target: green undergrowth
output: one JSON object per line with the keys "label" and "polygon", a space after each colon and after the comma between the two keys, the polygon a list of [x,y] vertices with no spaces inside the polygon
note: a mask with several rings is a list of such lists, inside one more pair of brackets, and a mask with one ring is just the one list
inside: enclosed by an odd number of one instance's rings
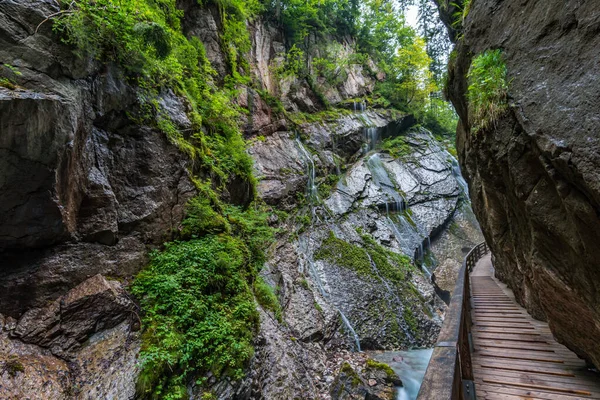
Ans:
{"label": "green undergrowth", "polygon": [[15,67],[9,64],[2,64],[0,67],[0,86],[12,90],[19,88],[16,82],[16,78],[22,76],[22,73]]}
{"label": "green undergrowth", "polygon": [[255,299],[266,309],[274,312],[276,318],[281,318],[281,310],[273,290],[257,275],[265,260],[265,250],[273,240],[273,231],[266,224],[267,214],[262,207],[254,206],[244,209],[230,205],[214,204],[207,198],[197,198],[190,201],[180,235],[180,240],[166,244],[163,250],[151,252],[150,263],[136,278],[131,288],[133,294],[139,299],[143,314],[143,330],[140,360],[142,370],[138,384],[138,394],[144,398],[179,399],[186,398],[185,389],[190,379],[198,379],[202,385],[204,373],[210,372],[218,377],[226,375],[238,380],[243,377],[246,364],[253,354],[252,340],[259,327],[259,319]]}
{"label": "green undergrowth", "polygon": [[320,248],[315,254],[315,260],[323,260],[352,270],[361,276],[378,279],[370,260],[371,259],[375,265],[380,276],[385,279],[398,285],[402,285],[406,282],[407,276],[407,272],[415,268],[408,257],[391,251],[378,244],[370,235],[362,234],[363,245],[352,244],[338,238],[331,231],[329,236],[324,240]]}
{"label": "green undergrowth", "polygon": [[470,67],[467,77],[469,86],[468,87],[467,96],[469,108],[469,120],[472,132],[476,133],[492,126],[508,107],[508,92],[507,69],[500,49],[488,50],[474,58]]}
{"label": "green undergrowth", "polygon": [[[238,87],[249,83],[247,58],[243,57],[250,49],[250,40],[245,24],[261,11],[260,3],[255,1],[209,1],[219,9],[222,27],[220,34],[229,69],[228,76],[218,77],[207,58],[204,46],[198,39],[185,37],[181,28],[182,11],[177,9],[175,0],[82,0],[61,2],[62,12],[54,19],[54,30],[83,57],[92,57],[107,64],[117,64],[129,83],[137,88],[139,107],[129,112],[132,122],[156,127],[164,132],[170,141],[193,160],[192,173],[200,195],[189,202],[184,219],[174,241],[151,253],[149,265],[137,276],[131,288],[141,305],[143,329],[140,359],[141,372],[137,389],[139,398],[166,399],[187,399],[186,386],[195,378],[201,386],[207,373],[239,379],[243,377],[245,367],[253,354],[252,341],[259,325],[258,303],[280,320],[281,311],[273,291],[258,275],[274,233],[267,223],[267,213],[263,205],[235,206],[223,201],[228,183],[242,181],[254,197],[255,179],[252,172],[253,164],[239,126],[243,110],[232,101],[238,96]],[[170,90],[185,101],[191,127],[183,132],[160,106],[160,97]]]}
{"label": "green undergrowth", "polygon": [[272,311],[276,319],[280,322],[282,322],[282,312],[280,304],[273,288],[267,283],[259,276],[254,283],[254,291],[256,298],[258,302],[264,309]]}
{"label": "green undergrowth", "polygon": [[[390,317],[390,333],[392,337],[403,338],[407,336],[399,324],[406,326],[411,332],[414,338],[418,338],[420,334],[419,324],[413,310],[415,309],[431,317],[424,298],[413,285],[410,279],[410,275],[418,272],[410,258],[387,249],[376,242],[372,236],[359,229],[358,232],[362,239],[362,244],[352,244],[335,237],[332,232],[323,242],[320,248],[315,254],[315,260],[323,260],[341,267],[347,268],[354,271],[360,276],[377,281],[383,278],[393,286],[403,308],[402,316]],[[370,305],[368,313],[375,316],[393,312],[385,302],[376,302]],[[371,264],[371,260],[375,264],[376,272]]]}
{"label": "green undergrowth", "polygon": [[336,186],[338,182],[339,178],[336,174],[331,174],[327,176],[323,179],[323,181],[319,184],[318,188],[319,196],[323,199],[329,197],[329,196],[332,192],[332,191]]}
{"label": "green undergrowth", "polygon": [[352,115],[352,111],[342,108],[331,108],[331,109],[314,113],[298,112],[288,113],[287,115],[290,120],[297,125],[302,125],[307,123],[330,122],[335,122],[344,116]]}

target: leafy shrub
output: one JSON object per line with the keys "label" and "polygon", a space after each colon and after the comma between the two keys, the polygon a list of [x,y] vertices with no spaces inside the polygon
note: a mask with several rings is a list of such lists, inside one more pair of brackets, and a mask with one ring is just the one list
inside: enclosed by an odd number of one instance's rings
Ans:
{"label": "leafy shrub", "polygon": [[[138,386],[139,395],[152,398],[177,399],[185,398],[185,387],[189,380],[211,371],[216,377],[226,374],[236,379],[242,378],[245,365],[253,353],[252,340],[259,323],[251,282],[255,280],[265,258],[265,251],[274,236],[266,221],[266,212],[252,208],[244,210],[237,207],[218,205],[222,213],[212,210],[207,200],[194,199],[189,204],[183,230],[194,238],[188,242],[178,241],[166,244],[164,250],[152,252],[150,264],[137,276],[131,289],[133,294],[139,298],[143,312],[143,325],[142,348],[140,356],[142,371]],[[261,304],[266,304],[279,315],[275,303],[262,285],[255,283],[254,290]],[[197,238],[202,232],[208,235]]]}
{"label": "leafy shrub", "polygon": [[508,90],[508,83],[506,79],[507,69],[500,49],[496,50],[488,50],[474,58],[467,76],[469,85],[467,95],[469,106],[469,119],[473,133],[489,128],[507,108]]}
{"label": "leafy shrub", "polygon": [[433,98],[423,112],[416,115],[423,125],[435,135],[454,137],[455,136],[458,120],[458,116],[452,105],[448,102],[440,99]]}
{"label": "leafy shrub", "polygon": [[209,370],[218,376],[226,372],[237,378],[242,377],[244,364],[253,354],[251,343],[254,333],[258,328],[258,316],[254,307],[253,297],[246,278],[251,272],[244,243],[240,239],[227,236],[209,236],[202,239],[167,244],[164,251],[152,253],[150,265],[138,275],[132,289],[133,294],[139,297],[144,311],[144,329],[141,359],[144,373],[154,375],[147,386],[140,388],[144,395],[151,394],[167,398],[181,398],[177,394],[193,374]]}
{"label": "leafy shrub", "polygon": [[450,5],[454,6],[457,10],[453,15],[452,27],[456,29],[462,29],[465,21],[470,11],[471,5],[472,0],[463,0],[460,4],[455,2],[451,2]]}

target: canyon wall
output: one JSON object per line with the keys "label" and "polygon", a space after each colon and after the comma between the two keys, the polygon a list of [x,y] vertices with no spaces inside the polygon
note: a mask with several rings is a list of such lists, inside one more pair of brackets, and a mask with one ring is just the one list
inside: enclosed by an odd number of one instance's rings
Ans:
{"label": "canyon wall", "polygon": [[[367,109],[363,99],[372,93],[376,81],[385,78],[372,63],[347,65],[344,80],[334,86],[319,78],[314,83],[294,76],[281,77],[274,72],[286,57],[285,38],[282,31],[259,19],[248,25],[252,45],[248,60],[253,85],[240,85],[235,103],[245,110],[240,121],[254,164],[258,194],[271,208],[270,224],[280,230],[260,276],[275,289],[283,313],[279,317],[259,306],[260,330],[255,334],[255,353],[242,380],[207,375],[203,386],[192,380],[187,387],[190,399],[202,399],[207,391],[219,398],[339,398],[349,391],[377,398],[390,398],[397,381],[365,364],[367,357],[354,350],[387,350],[429,346],[435,342],[445,308],[432,281],[424,259],[429,245],[458,249],[458,253],[438,252],[447,281],[443,291],[451,287],[463,253],[480,240],[477,228],[462,238],[446,239],[456,213],[468,207],[451,156],[429,131],[416,127],[414,118],[394,110]],[[200,193],[194,179],[199,164],[155,125],[132,117],[140,107],[141,92],[118,65],[76,55],[60,39],[47,17],[60,11],[56,2],[47,0],[0,1],[0,57],[2,78],[9,79],[0,86],[0,366],[0,397],[57,399],[70,398],[131,398],[136,396],[141,311],[127,289],[134,276],[147,265],[149,252],[176,238],[189,200]],[[176,2],[183,11],[182,28],[187,36],[200,39],[217,77],[225,75],[228,67],[220,36],[219,9],[184,0]],[[190,131],[190,104],[167,88],[158,94],[157,107],[183,132]],[[224,190],[228,203],[247,204],[252,194],[247,181],[233,181]],[[402,138],[400,153],[380,150],[382,138]],[[330,40],[344,58],[352,52],[351,40]],[[323,98],[337,107],[324,113]],[[272,104],[274,99],[281,103],[285,113]]]}
{"label": "canyon wall", "polygon": [[[516,1],[474,0],[460,33],[450,26],[451,36],[456,38],[456,52],[450,60],[448,93],[460,116],[457,143],[460,162],[468,179],[474,209],[495,258],[496,275],[513,289],[518,300],[536,318],[548,321],[553,332],[558,339],[595,366],[600,366],[600,282],[600,113],[600,7],[596,1]],[[507,79],[509,86],[508,109],[490,128],[476,133],[472,132],[466,95],[468,86],[467,74],[473,57],[489,49],[500,49],[508,71]],[[440,0],[440,10],[445,21],[451,21],[452,7]]]}

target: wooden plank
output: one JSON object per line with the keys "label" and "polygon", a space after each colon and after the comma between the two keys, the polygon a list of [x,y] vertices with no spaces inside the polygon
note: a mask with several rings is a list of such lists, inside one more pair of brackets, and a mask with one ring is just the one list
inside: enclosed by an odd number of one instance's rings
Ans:
{"label": "wooden plank", "polygon": [[505,346],[494,344],[490,344],[478,342],[477,345],[480,349],[500,349],[515,350],[519,350],[536,351],[544,353],[556,353],[555,351],[549,348],[543,349],[529,347],[523,346],[524,347],[514,346]]}
{"label": "wooden plank", "polygon": [[515,386],[527,389],[535,389],[545,391],[557,392],[575,395],[586,396],[590,396],[593,394],[589,391],[585,390],[579,390],[547,385],[539,384],[519,383],[511,381],[491,379],[485,378],[481,380],[485,383],[501,385]]}
{"label": "wooden plank", "polygon": [[541,368],[550,370],[571,372],[575,374],[579,375],[584,368],[581,364],[577,365],[573,364],[555,363],[542,363],[531,360],[515,359],[506,359],[490,357],[481,357],[476,354],[473,358],[475,363],[480,364],[484,363],[488,364],[504,366],[531,368]]}
{"label": "wooden plank", "polygon": [[525,330],[513,328],[505,327],[489,327],[481,325],[474,325],[473,330],[477,331],[481,333],[494,333],[513,334],[524,335],[539,336],[543,336],[538,332],[529,330]]}
{"label": "wooden plank", "polygon": [[515,364],[507,365],[502,365],[494,364],[490,362],[482,362],[479,364],[475,363],[476,366],[485,370],[486,369],[498,371],[513,371],[519,373],[532,373],[551,376],[554,377],[558,376],[567,377],[575,377],[576,375],[572,372],[563,369],[559,370],[555,369],[540,367],[531,367],[519,366]]}
{"label": "wooden plank", "polygon": [[564,361],[556,358],[549,358],[534,356],[516,356],[501,354],[495,354],[488,351],[481,351],[479,354],[483,357],[488,357],[505,359],[522,360],[534,361],[538,362],[549,363],[564,364]]}
{"label": "wooden plank", "polygon": [[588,400],[594,397],[573,395],[563,393],[559,394],[555,393],[545,392],[520,388],[489,384],[478,381],[476,384],[478,399],[487,397],[487,393],[513,395],[520,396],[524,399],[529,399],[533,398],[545,400]]}
{"label": "wooden plank", "polygon": [[495,379],[500,377],[512,380],[517,380],[521,382],[545,384],[556,385],[565,388],[586,390],[592,393],[600,393],[600,384],[588,380],[584,377],[578,377],[574,376],[570,377],[543,374],[518,372],[494,369],[482,369],[479,378],[486,378]]}
{"label": "wooden plank", "polygon": [[478,340],[480,339],[485,340],[495,340],[505,342],[520,342],[529,343],[548,344],[549,342],[545,340],[541,339],[531,339],[530,335],[529,337],[518,338],[514,336],[498,334],[488,335],[490,336],[479,334],[472,335]]}

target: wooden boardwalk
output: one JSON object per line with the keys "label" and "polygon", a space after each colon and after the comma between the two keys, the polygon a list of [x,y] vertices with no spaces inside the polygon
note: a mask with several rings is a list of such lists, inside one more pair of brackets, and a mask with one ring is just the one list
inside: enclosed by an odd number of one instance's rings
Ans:
{"label": "wooden boardwalk", "polygon": [[547,324],[533,319],[525,310],[517,304],[511,291],[504,285],[493,278],[490,258],[489,254],[480,260],[471,275],[471,316],[473,325],[471,329],[473,344],[472,363],[477,399],[500,399],[504,400],[519,399],[571,400],[580,399],[600,399],[600,376],[588,370],[584,362],[564,346],[556,342]]}

